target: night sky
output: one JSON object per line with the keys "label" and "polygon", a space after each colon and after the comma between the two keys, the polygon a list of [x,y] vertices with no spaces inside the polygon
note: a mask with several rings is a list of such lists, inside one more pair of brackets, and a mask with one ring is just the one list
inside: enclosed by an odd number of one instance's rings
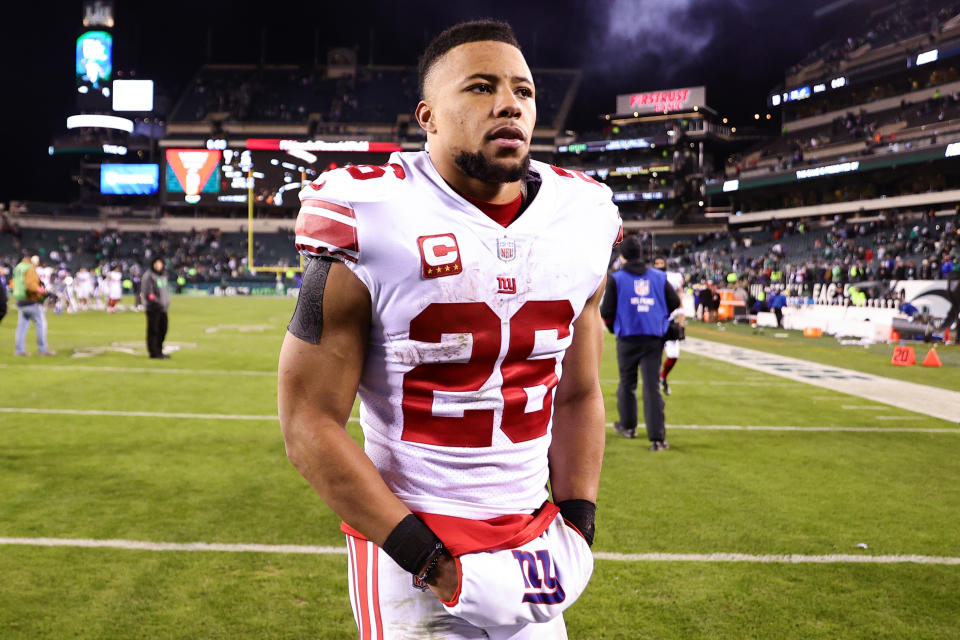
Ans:
{"label": "night sky", "polygon": [[[229,2],[224,0],[162,1],[119,0],[115,3],[114,70],[136,70],[138,78],[151,78],[174,100],[206,57],[207,33],[212,34],[212,62],[251,63],[259,62],[261,31],[265,30],[267,64],[311,64],[318,30],[321,63],[329,47],[358,45],[360,64],[414,65],[428,39],[448,25],[468,18],[495,17],[512,23],[531,67],[580,68],[585,74],[567,127],[582,130],[599,128],[598,115],[611,111],[618,93],[706,84],[708,104],[734,123],[752,121],[752,114],[762,110],[769,90],[783,81],[784,70],[823,42],[837,36],[856,35],[871,2],[860,0],[817,20],[813,11],[831,3],[827,0],[555,0],[551,2],[493,1],[417,1],[357,0],[350,2]],[[53,135],[65,132],[65,119],[74,109],[73,63],[75,40],[81,29],[82,4],[79,0],[35,1],[4,2],[0,19],[0,46],[5,72],[0,91],[5,145],[0,176],[0,202],[12,199],[67,201],[76,193],[69,182],[68,157],[49,158],[46,151]]]}

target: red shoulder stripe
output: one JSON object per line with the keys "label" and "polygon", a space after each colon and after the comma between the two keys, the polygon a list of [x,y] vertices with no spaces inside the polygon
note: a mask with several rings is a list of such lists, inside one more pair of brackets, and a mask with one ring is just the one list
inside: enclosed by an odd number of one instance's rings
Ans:
{"label": "red shoulder stripe", "polygon": [[311,207],[324,209],[350,218],[355,219],[355,214],[353,210],[347,207],[328,202],[323,200],[309,198],[301,200],[301,207]]}
{"label": "red shoulder stripe", "polygon": [[302,243],[300,239],[306,239],[313,240],[332,252],[337,250],[358,253],[359,249],[356,227],[322,215],[301,212],[298,216],[295,227],[295,233],[298,238],[298,245]]}

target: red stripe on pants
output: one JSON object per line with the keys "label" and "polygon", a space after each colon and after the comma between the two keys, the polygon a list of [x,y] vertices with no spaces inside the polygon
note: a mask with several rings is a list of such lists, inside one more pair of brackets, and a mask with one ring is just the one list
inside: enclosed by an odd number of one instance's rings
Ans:
{"label": "red stripe on pants", "polygon": [[359,605],[360,623],[360,640],[371,640],[370,620],[367,597],[368,590],[367,579],[367,542],[354,539],[355,550],[356,554],[356,569],[359,587],[357,593],[357,598]]}
{"label": "red stripe on pants", "polygon": [[372,543],[367,542],[372,551],[372,587],[374,614],[378,640],[383,640],[383,626],[381,616],[379,598],[378,573],[378,563],[379,549]]}

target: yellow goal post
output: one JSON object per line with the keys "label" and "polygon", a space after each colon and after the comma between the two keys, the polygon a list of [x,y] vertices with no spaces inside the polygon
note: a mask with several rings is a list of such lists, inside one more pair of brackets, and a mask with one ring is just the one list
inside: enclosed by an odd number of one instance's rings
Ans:
{"label": "yellow goal post", "polygon": [[[247,266],[247,271],[253,274],[264,272],[271,273],[281,274],[292,273],[302,273],[304,266],[304,258],[300,254],[298,264],[289,266],[279,265],[256,265],[254,255],[254,179],[252,166],[247,173],[248,199],[248,220],[247,233],[248,237]],[[301,188],[307,184],[305,172],[301,172]]]}

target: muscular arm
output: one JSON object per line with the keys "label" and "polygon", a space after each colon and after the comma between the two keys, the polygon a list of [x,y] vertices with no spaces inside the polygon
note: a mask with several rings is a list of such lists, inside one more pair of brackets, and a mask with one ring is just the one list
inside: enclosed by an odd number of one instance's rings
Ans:
{"label": "muscular arm", "polygon": [[287,455],[295,467],[333,511],[348,524],[380,546],[394,528],[410,511],[386,486],[373,464],[345,429],[357,392],[369,333],[370,299],[365,286],[340,262],[331,265],[322,296],[322,335],[316,345],[287,333],[280,353],[278,379],[278,408]]}
{"label": "muscular arm", "polygon": [[563,374],[557,389],[554,403],[553,438],[549,452],[550,480],[554,503],[578,498],[596,503],[605,442],[605,412],[599,380],[599,369],[603,338],[599,305],[603,290],[602,285],[588,301],[582,313],[574,324],[573,342],[566,352],[563,364]]}

